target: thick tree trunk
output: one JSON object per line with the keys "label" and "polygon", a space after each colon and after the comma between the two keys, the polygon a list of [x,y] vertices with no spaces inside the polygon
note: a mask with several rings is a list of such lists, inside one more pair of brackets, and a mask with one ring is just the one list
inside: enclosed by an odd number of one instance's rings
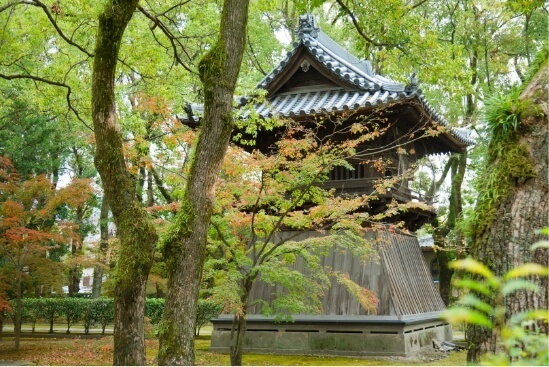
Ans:
{"label": "thick tree trunk", "polygon": [[201,61],[199,67],[200,77],[204,87],[205,109],[199,138],[183,202],[170,233],[163,245],[163,255],[166,260],[168,276],[168,291],[163,318],[160,329],[159,365],[194,365],[194,338],[198,296],[205,253],[207,231],[215,198],[215,187],[219,170],[227,148],[233,126],[232,112],[233,96],[244,50],[249,0],[225,0],[221,19],[219,40]]}
{"label": "thick tree trunk", "polygon": [[144,313],[145,285],[151,265],[157,235],[150,219],[137,198],[135,185],[125,164],[122,141],[116,113],[114,87],[114,80],[118,56],[123,34],[138,4],[138,0],[110,0],[106,5],[99,17],[99,21],[92,76],[92,114],[96,142],[95,165],[101,177],[104,189],[117,229],[120,244],[115,279],[114,365],[145,365]]}
{"label": "thick tree trunk", "polygon": [[[532,253],[529,249],[530,245],[542,238],[534,231],[548,225],[549,193],[547,151],[548,151],[548,132],[547,117],[549,113],[548,101],[549,75],[547,62],[520,97],[524,106],[530,106],[519,116],[521,123],[516,136],[511,138],[496,157],[486,163],[494,170],[500,167],[507,167],[504,171],[507,175],[497,178],[501,185],[500,189],[507,194],[500,195],[488,217],[488,221],[479,220],[471,245],[471,254],[488,266],[495,274],[500,276],[515,267],[528,262],[533,262],[547,265],[548,261],[547,249],[538,249]],[[524,291],[516,292],[505,299],[506,310],[505,321],[516,313],[529,309],[545,309],[549,306],[548,295],[548,278],[532,278],[540,286],[542,294]],[[498,353],[498,335],[490,330],[472,325],[468,330],[468,340],[471,345],[467,357],[468,361],[477,362],[482,355],[488,352]],[[547,323],[542,326],[547,333]],[[477,210],[483,207],[477,202]]]}

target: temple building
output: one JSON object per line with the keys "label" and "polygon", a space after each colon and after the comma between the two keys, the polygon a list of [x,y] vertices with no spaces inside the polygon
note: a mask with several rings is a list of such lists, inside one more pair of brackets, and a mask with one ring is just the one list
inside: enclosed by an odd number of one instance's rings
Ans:
{"label": "temple building", "polygon": [[[375,73],[370,62],[356,58],[319,29],[313,16],[305,15],[300,17],[297,41],[284,59],[256,86],[267,91],[267,100],[255,106],[256,113],[265,118],[277,116],[305,124],[327,114],[338,117],[342,127],[367,119],[375,112],[386,131],[377,140],[365,142],[365,149],[378,149],[380,156],[393,163],[383,170],[377,170],[357,157],[349,162],[353,168],[336,167],[322,187],[332,188],[340,195],[370,194],[375,181],[381,178],[402,175],[419,159],[427,155],[460,152],[474,142],[468,137],[467,130],[450,127],[446,120],[431,107],[420,90],[416,76],[412,75],[406,85]],[[432,280],[431,271],[425,264],[417,237],[403,232],[379,228],[367,234],[375,241],[386,244],[378,248],[379,260],[364,263],[350,254],[334,250],[322,260],[334,270],[348,273],[357,284],[376,292],[379,301],[375,315],[365,311],[343,286],[334,281],[323,298],[323,315],[294,315],[292,322],[274,322],[273,318],[261,316],[260,306],[254,306],[248,311],[245,352],[350,355],[410,355],[431,344],[433,339],[452,341],[452,327],[439,317],[445,306]],[[392,188],[363,209],[374,215],[383,211],[393,199],[400,203],[419,202],[427,205],[413,207],[394,216],[392,220],[403,223],[406,230],[413,232],[436,217],[430,198],[412,190],[407,179],[395,182]],[[232,315],[223,315],[213,321],[211,350],[227,351],[231,332]],[[273,148],[284,126],[272,131],[258,131],[255,145],[246,149],[259,149],[265,153]],[[259,282],[253,287],[251,299],[268,300],[277,288]],[[192,105],[187,107],[184,122],[191,126],[199,124],[199,107]],[[303,239],[316,234],[304,230],[300,235]]]}

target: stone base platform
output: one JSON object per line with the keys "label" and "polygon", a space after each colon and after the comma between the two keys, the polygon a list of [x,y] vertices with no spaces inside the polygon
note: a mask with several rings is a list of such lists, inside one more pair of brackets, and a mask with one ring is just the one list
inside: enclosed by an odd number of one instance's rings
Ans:
{"label": "stone base platform", "polygon": [[[453,341],[452,326],[440,318],[440,312],[432,313],[404,316],[336,316],[332,315],[316,316],[295,316],[291,322],[277,322],[272,318],[253,315],[248,317],[244,346],[245,352],[252,353],[364,356],[410,356],[427,347],[432,347],[432,338],[441,341]],[[210,351],[228,352],[232,322],[232,315],[222,315],[218,318],[212,320],[213,326]]]}

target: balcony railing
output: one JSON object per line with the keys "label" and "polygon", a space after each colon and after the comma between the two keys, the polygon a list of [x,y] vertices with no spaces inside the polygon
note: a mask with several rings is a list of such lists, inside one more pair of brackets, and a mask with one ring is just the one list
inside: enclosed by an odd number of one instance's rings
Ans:
{"label": "balcony railing", "polygon": [[[360,178],[356,179],[350,178],[351,179],[337,180],[330,180],[323,183],[322,186],[325,189],[336,189],[336,194],[359,195],[370,195],[375,194],[375,186],[380,178]],[[387,188],[385,193],[375,195],[381,198],[393,198],[400,202],[406,203],[414,200],[431,205],[433,201],[432,197],[426,195],[420,192],[413,190],[401,183],[395,183],[392,188]]]}

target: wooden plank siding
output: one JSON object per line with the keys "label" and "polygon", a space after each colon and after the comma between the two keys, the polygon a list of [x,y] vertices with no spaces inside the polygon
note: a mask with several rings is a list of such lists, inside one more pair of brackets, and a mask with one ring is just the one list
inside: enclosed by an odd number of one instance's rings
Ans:
{"label": "wooden plank siding", "polygon": [[393,301],[398,315],[408,315],[439,311],[445,310],[445,306],[433,282],[429,271],[423,259],[417,237],[400,233],[391,233],[388,231],[378,231],[378,236],[384,238],[391,244],[380,248],[380,254]]}
{"label": "wooden plank siding", "polygon": [[[381,230],[374,232],[369,232],[368,236],[378,249],[379,258],[363,262],[349,251],[342,250],[336,243],[326,256],[322,256],[322,264],[325,268],[349,274],[350,278],[361,286],[376,292],[379,302],[376,315],[401,316],[440,311],[446,309],[433,282],[429,271],[423,259],[418,241],[415,236]],[[370,315],[347,290],[345,286],[332,279],[330,287],[326,290],[322,302],[322,315],[344,315],[349,316]],[[250,300],[262,299],[268,302],[272,301],[277,293],[285,291],[279,286],[273,286],[257,281],[252,289]],[[294,239],[299,240],[321,235],[315,232],[303,232]],[[305,267],[302,261],[298,260],[292,267],[306,274]],[[254,305],[248,311],[249,315],[262,313],[260,305]],[[285,232],[281,236],[295,235],[295,232]]]}

